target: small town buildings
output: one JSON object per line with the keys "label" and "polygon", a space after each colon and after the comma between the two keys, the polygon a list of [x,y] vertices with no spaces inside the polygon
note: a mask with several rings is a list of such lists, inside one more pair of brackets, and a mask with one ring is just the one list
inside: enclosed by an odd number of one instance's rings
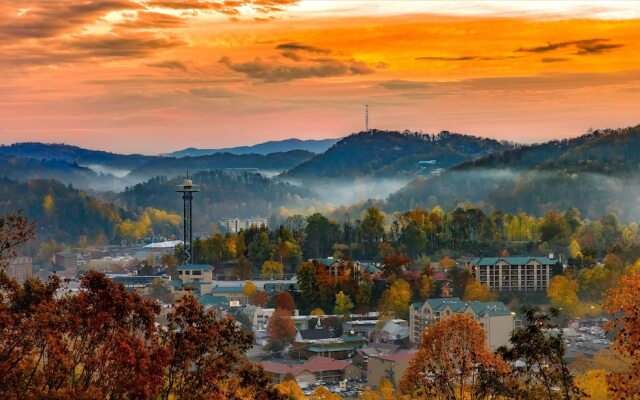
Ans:
{"label": "small town buildings", "polygon": [[400,381],[411,360],[417,352],[416,350],[410,350],[406,351],[401,351],[391,354],[371,355],[368,357],[367,368],[367,384],[370,386],[378,386],[382,379],[386,379],[392,382],[395,387],[398,387]]}
{"label": "small town buildings", "polygon": [[55,254],[55,264],[61,266],[67,270],[72,270],[78,267],[78,254],[71,252],[60,252]]}
{"label": "small town buildings", "polygon": [[15,279],[18,283],[22,284],[29,278],[33,276],[32,269],[33,265],[31,257],[23,256],[11,258],[8,263],[4,269],[9,278]]}
{"label": "small town buildings", "polygon": [[315,356],[300,364],[289,364],[266,361],[260,363],[264,370],[273,377],[276,382],[280,382],[288,374],[293,375],[297,383],[302,388],[306,388],[319,382],[337,382],[345,380],[352,380],[359,379],[361,375],[360,369],[350,361],[344,360],[336,360],[332,358],[320,356]]}
{"label": "small town buildings", "polygon": [[179,279],[182,281],[183,285],[195,283],[211,282],[213,277],[213,268],[211,265],[203,264],[195,264],[193,265],[182,265],[177,268],[178,274]]}
{"label": "small town buildings", "polygon": [[526,256],[524,257],[488,257],[472,259],[468,261],[467,266],[470,270],[475,280],[486,286],[493,291],[533,291],[546,292],[552,275],[553,266],[557,264],[557,260],[545,257],[536,257]]}
{"label": "small town buildings", "polygon": [[[293,351],[304,357],[311,357],[318,355],[329,357],[335,359],[341,360],[349,358],[355,355],[356,351],[361,348],[366,344],[366,338],[356,335],[352,336],[343,334],[342,336],[336,338],[326,337],[328,333],[324,333],[324,329],[309,329],[303,334],[299,333],[293,343]],[[313,334],[312,331],[318,331]]]}
{"label": "small town buildings", "polygon": [[420,343],[423,331],[429,326],[455,314],[466,313],[474,317],[485,330],[487,338],[487,343],[491,350],[495,350],[499,346],[508,344],[510,335],[514,328],[514,314],[501,302],[481,302],[475,301],[465,302],[456,297],[442,298],[429,299],[423,303],[413,303],[410,308],[410,341],[417,347]]}

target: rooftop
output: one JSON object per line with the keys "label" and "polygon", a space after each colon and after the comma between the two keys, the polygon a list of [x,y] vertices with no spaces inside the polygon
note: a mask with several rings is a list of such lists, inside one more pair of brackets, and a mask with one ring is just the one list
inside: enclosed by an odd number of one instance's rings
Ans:
{"label": "rooftop", "polygon": [[195,264],[191,265],[182,265],[178,266],[177,270],[180,271],[191,271],[195,270],[204,271],[209,271],[213,270],[213,266],[206,264]]}
{"label": "rooftop", "polygon": [[471,263],[475,265],[482,266],[494,265],[499,262],[503,261],[511,265],[525,265],[529,264],[532,260],[537,262],[543,265],[555,265],[558,261],[547,257],[527,256],[516,256],[512,257],[490,257],[476,258],[471,260]]}
{"label": "rooftop", "polygon": [[392,354],[376,355],[372,355],[371,357],[393,362],[410,361],[414,357],[417,352],[416,350],[409,350],[407,351],[400,351]]}

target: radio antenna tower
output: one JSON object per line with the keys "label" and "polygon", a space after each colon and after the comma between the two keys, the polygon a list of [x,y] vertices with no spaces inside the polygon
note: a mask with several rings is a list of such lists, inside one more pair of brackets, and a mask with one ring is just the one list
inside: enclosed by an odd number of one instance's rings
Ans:
{"label": "radio antenna tower", "polygon": [[183,194],[183,251],[184,265],[191,265],[193,260],[193,250],[192,245],[193,241],[192,222],[192,207],[193,193],[201,191],[199,190],[198,185],[194,185],[191,179],[189,179],[188,160],[189,156],[186,157],[187,171],[187,175],[182,184],[183,185],[178,185],[176,192]]}
{"label": "radio antenna tower", "polygon": [[368,104],[366,104],[365,107],[365,131],[368,132],[369,132],[368,121],[369,121],[368,114]]}

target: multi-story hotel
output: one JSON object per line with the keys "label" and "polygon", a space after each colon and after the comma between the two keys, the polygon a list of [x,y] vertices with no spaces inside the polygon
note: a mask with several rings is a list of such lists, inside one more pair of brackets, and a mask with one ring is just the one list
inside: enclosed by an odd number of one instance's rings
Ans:
{"label": "multi-story hotel", "polygon": [[486,286],[493,291],[547,291],[549,282],[552,276],[552,272],[553,266],[559,261],[545,257],[484,257],[470,260],[467,265],[470,269],[475,280]]}
{"label": "multi-story hotel", "polygon": [[500,346],[508,344],[510,335],[514,328],[514,314],[501,302],[483,302],[473,301],[465,302],[456,297],[429,299],[423,303],[413,303],[410,308],[410,339],[417,347],[420,343],[423,332],[426,328],[454,314],[467,313],[474,317],[486,332],[488,346],[493,350]]}

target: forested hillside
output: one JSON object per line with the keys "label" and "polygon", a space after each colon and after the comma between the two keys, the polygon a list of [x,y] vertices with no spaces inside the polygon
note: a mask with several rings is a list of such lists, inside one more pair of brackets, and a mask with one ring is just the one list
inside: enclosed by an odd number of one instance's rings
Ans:
{"label": "forested hillside", "polygon": [[196,156],[208,155],[218,153],[247,154],[257,154],[266,155],[271,153],[286,152],[297,150],[302,150],[314,153],[322,153],[338,141],[338,139],[301,140],[293,138],[279,141],[270,141],[253,145],[215,149],[201,149],[192,147],[170,153],[167,156],[175,157]]}
{"label": "forested hillside", "polygon": [[[194,184],[200,185],[200,192],[194,195],[194,211],[198,215],[195,221],[197,229],[207,229],[208,225],[226,217],[253,217],[257,216],[266,217],[277,212],[281,206],[294,206],[300,204],[308,194],[305,190],[288,184],[275,181],[257,173],[247,172],[228,172],[215,170],[196,173],[192,177]],[[176,193],[177,185],[181,184],[183,177],[176,178],[156,177],[144,183],[134,185],[117,195],[115,199],[119,205],[137,214],[148,207],[152,207],[181,214],[182,206],[182,199],[180,194]]]}
{"label": "forested hillside", "polygon": [[4,214],[22,210],[23,214],[36,223],[36,236],[43,240],[53,239],[59,242],[76,242],[81,235],[94,240],[99,239],[103,241],[111,240],[114,236],[116,225],[121,221],[121,216],[127,214],[112,204],[101,201],[79,190],[52,180],[33,180],[23,183],[6,178],[0,178],[0,214]]}
{"label": "forested hillside", "polygon": [[435,164],[427,164],[431,168],[448,168],[465,161],[503,151],[514,145],[494,140],[446,132],[433,135],[409,132],[386,131],[372,130],[351,135],[341,140],[322,154],[316,156],[286,173],[287,178],[326,178],[367,176],[388,177],[403,175],[411,175],[421,172],[419,162],[435,160]]}
{"label": "forested hillside", "polygon": [[559,210],[577,206],[588,218],[597,218],[608,212],[614,212],[626,221],[640,219],[640,176],[638,172],[640,161],[640,126],[627,129],[596,131],[571,140],[556,141],[519,148],[471,162],[464,163],[436,177],[419,177],[404,188],[388,198],[387,210],[402,210],[414,207],[430,207],[438,203],[448,208],[467,201],[481,206],[486,209],[496,209],[511,212],[523,211],[538,215],[554,209]]}
{"label": "forested hillside", "polygon": [[[239,155],[228,153],[220,153],[189,158],[189,169],[193,171],[207,171],[215,169],[255,169],[263,171],[279,172],[290,169],[311,158],[315,154],[302,150],[294,150],[286,152],[272,153],[266,155],[256,154],[245,154]],[[160,175],[171,177],[185,174],[186,164],[186,158],[158,157],[136,168],[130,172],[128,178],[145,180]]]}

